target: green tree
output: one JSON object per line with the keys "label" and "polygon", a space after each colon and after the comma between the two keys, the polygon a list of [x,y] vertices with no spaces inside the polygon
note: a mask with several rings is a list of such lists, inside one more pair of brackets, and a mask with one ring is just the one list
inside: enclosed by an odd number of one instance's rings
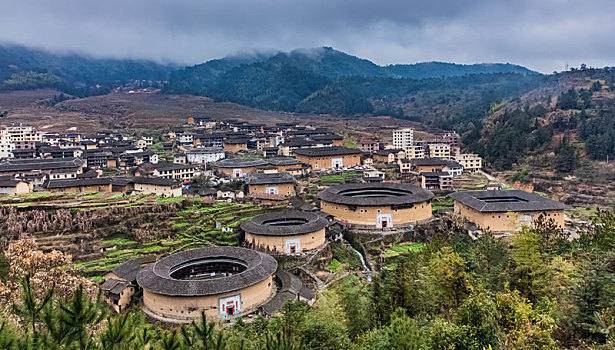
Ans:
{"label": "green tree", "polygon": [[20,317],[21,317],[23,322],[30,325],[33,332],[37,332],[36,324],[39,320],[42,311],[45,306],[52,301],[53,295],[53,287],[49,289],[41,300],[37,301],[35,290],[30,281],[30,276],[26,276],[20,280],[22,290],[21,301],[21,305],[13,305],[13,312]]}
{"label": "green tree", "polygon": [[445,246],[431,257],[423,273],[422,278],[424,284],[421,291],[423,298],[433,304],[438,311],[442,312],[445,316],[449,317],[453,314],[454,310],[460,306],[473,289],[470,276],[466,269],[466,262],[455,252],[449,246]]}
{"label": "green tree", "polygon": [[66,343],[69,345],[76,342],[79,348],[83,350],[89,347],[92,341],[91,336],[89,332],[89,328],[100,323],[105,318],[105,310],[99,295],[97,301],[93,303],[84,292],[83,285],[80,285],[72,296],[67,302],[60,305],[60,317],[59,321],[65,325],[69,331],[66,337]]}

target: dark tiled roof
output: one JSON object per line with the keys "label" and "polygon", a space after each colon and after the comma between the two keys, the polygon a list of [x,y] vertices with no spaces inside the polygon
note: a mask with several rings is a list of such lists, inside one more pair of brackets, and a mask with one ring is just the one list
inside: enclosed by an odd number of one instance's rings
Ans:
{"label": "dark tiled roof", "polygon": [[93,186],[108,185],[112,182],[111,178],[85,178],[81,179],[68,179],[46,180],[41,187],[50,189],[57,188],[65,188],[87,186]]}
{"label": "dark tiled roof", "polygon": [[361,154],[361,151],[358,149],[352,149],[343,147],[336,146],[328,147],[304,148],[300,148],[293,152],[297,155],[310,156],[308,157],[327,156],[346,155],[357,154]]}
{"label": "dark tiled roof", "polygon": [[141,268],[139,263],[135,260],[128,260],[110,271],[115,274],[119,277],[125,280],[130,282],[135,281],[139,272]]}
{"label": "dark tiled roof", "polygon": [[[235,247],[209,247],[180,252],[164,258],[152,264],[139,272],[137,279],[139,286],[148,291],[153,293],[170,296],[193,296],[216,295],[240,290],[260,282],[273,275],[278,266],[275,259],[269,255],[245,248]],[[172,270],[182,264],[189,262],[195,263],[201,260],[211,260],[223,259],[231,259],[235,261],[240,261],[248,267],[244,271],[233,275],[201,280],[180,280],[172,278],[170,274]]]}
{"label": "dark tiled roof", "polygon": [[18,180],[0,180],[0,187],[14,187],[24,181]]}
{"label": "dark tiled roof", "polygon": [[47,170],[74,167],[79,167],[83,166],[83,161],[78,158],[61,158],[57,159],[11,159],[0,163],[0,171],[6,172],[7,171],[20,171],[43,170]]}
{"label": "dark tiled roof", "polygon": [[423,166],[442,165],[442,166],[451,164],[452,163],[459,164],[457,163],[446,159],[440,158],[415,158],[417,159],[412,159],[411,162],[413,163],[417,166]]}
{"label": "dark tiled roof", "polygon": [[414,186],[406,184],[388,183],[363,183],[359,184],[347,184],[331,187],[320,192],[317,197],[327,202],[353,206],[370,206],[405,205],[423,202],[433,199],[433,195],[430,191]]}
{"label": "dark tiled roof", "polygon": [[216,163],[219,168],[241,168],[254,167],[268,165],[268,164],[265,160],[258,158],[228,158],[219,161]]}
{"label": "dark tiled roof", "polygon": [[227,144],[244,144],[248,142],[248,139],[246,138],[231,138],[224,140],[224,143]]}
{"label": "dark tiled roof", "polygon": [[562,210],[566,208],[566,205],[534,193],[531,193],[520,190],[494,190],[490,191],[476,191],[458,192],[448,195],[460,203],[480,212],[514,212],[533,211],[556,210]]}
{"label": "dark tiled roof", "polygon": [[287,165],[299,165],[302,163],[301,162],[291,157],[277,157],[273,158],[268,158],[267,161],[271,164],[276,166]]}
{"label": "dark tiled roof", "polygon": [[311,212],[288,210],[287,211],[275,212],[262,214],[242,223],[241,228],[246,232],[254,234],[272,236],[284,236],[311,233],[323,229],[328,225],[328,221],[323,217]]}
{"label": "dark tiled roof", "polygon": [[396,154],[404,150],[400,149],[382,149],[380,150],[372,152],[377,155],[383,156],[387,156],[392,153]]}
{"label": "dark tiled roof", "polygon": [[106,280],[105,281],[101,286],[101,290],[104,291],[109,292],[112,294],[118,295],[130,284],[126,282],[121,280],[111,278]]}
{"label": "dark tiled roof", "polygon": [[143,177],[139,176],[135,178],[131,181],[137,184],[145,184],[159,186],[167,186],[176,187],[180,186],[178,181],[174,179],[154,177]]}
{"label": "dark tiled roof", "polygon": [[201,147],[199,148],[195,148],[187,151],[186,153],[189,154],[204,154],[221,153],[225,153],[224,149],[220,148],[209,147],[205,148],[206,147]]}
{"label": "dark tiled roof", "polygon": [[248,175],[245,181],[248,185],[255,185],[276,184],[295,183],[296,181],[294,177],[290,174],[286,172],[279,173],[253,173]]}
{"label": "dark tiled roof", "polygon": [[447,172],[443,172],[438,171],[434,172],[421,172],[420,175],[428,177],[432,177],[449,176],[453,176],[449,173]]}
{"label": "dark tiled roof", "polygon": [[99,174],[96,170],[90,170],[86,172],[81,174],[77,174],[77,178],[96,178],[100,175]]}

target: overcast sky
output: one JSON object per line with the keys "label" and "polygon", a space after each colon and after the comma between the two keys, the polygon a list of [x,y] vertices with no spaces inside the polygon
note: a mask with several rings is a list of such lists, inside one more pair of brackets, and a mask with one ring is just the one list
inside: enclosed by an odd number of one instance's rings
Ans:
{"label": "overcast sky", "polygon": [[562,71],[566,64],[577,67],[582,63],[598,67],[615,64],[615,0],[420,0],[104,0],[0,0],[0,41],[15,43],[55,50],[84,52],[95,56],[145,58],[192,64],[234,53],[276,49],[284,51],[299,48],[327,46],[383,64],[440,61],[461,63],[506,62],[520,64],[542,72]]}

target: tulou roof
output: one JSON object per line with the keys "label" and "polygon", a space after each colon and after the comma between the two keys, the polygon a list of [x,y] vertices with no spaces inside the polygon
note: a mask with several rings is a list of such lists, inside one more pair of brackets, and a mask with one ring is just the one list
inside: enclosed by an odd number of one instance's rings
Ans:
{"label": "tulou roof", "polygon": [[345,184],[331,187],[322,191],[318,194],[318,198],[324,201],[339,204],[353,206],[377,206],[400,205],[406,205],[424,202],[432,199],[433,195],[430,191],[414,186],[408,184],[388,183],[361,183]]}
{"label": "tulou roof", "polygon": [[328,224],[328,220],[316,213],[292,210],[274,212],[262,214],[242,223],[240,227],[246,232],[259,235],[276,236],[281,236],[296,235],[314,232],[325,228]]}
{"label": "tulou roof", "polygon": [[248,185],[257,185],[278,184],[295,183],[296,181],[292,175],[287,172],[281,172],[279,173],[254,173],[248,175],[245,181]]}
{"label": "tulou roof", "polygon": [[325,147],[305,148],[299,148],[293,152],[297,155],[301,155],[310,157],[325,156],[347,155],[356,154],[361,154],[361,151],[358,149],[354,149],[337,146],[333,146],[329,147]]}
{"label": "tulou roof", "polygon": [[219,161],[216,163],[219,168],[241,168],[254,167],[268,165],[269,163],[262,159],[258,158],[228,158]]}
{"label": "tulou roof", "polygon": [[[153,293],[170,296],[201,296],[214,295],[236,291],[258,283],[273,275],[277,268],[277,261],[269,255],[245,248],[225,246],[227,247],[212,247],[183,251],[164,258],[141,270],[137,276],[137,282],[143,289]],[[231,275],[199,280],[195,279],[187,280],[176,279],[170,276],[172,271],[186,264],[199,263],[199,261],[228,261],[240,263],[246,267],[244,271]]]}
{"label": "tulou roof", "polygon": [[476,191],[458,192],[448,195],[455,200],[479,212],[514,212],[533,211],[556,210],[562,210],[566,208],[564,204],[550,199],[534,193],[531,193],[520,190],[489,190],[485,191]]}

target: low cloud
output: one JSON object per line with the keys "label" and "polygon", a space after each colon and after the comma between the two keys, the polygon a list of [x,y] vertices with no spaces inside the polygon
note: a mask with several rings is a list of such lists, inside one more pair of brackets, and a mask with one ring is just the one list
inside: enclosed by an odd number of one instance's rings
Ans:
{"label": "low cloud", "polygon": [[583,2],[563,0],[480,0],[466,1],[450,0],[436,1],[392,0],[384,1],[362,0],[297,0],[223,0],[129,0],[84,1],[80,0],[7,0],[0,3],[0,11],[3,15],[0,41],[15,43],[58,51],[87,53],[94,56],[144,58],[188,64],[193,64],[234,53],[264,50],[288,50],[303,47],[329,46],[383,64],[440,61],[463,63],[492,62],[507,62],[519,64],[544,72],[564,69],[564,65],[578,66],[582,63],[598,67],[615,64],[615,44],[610,37],[615,28],[615,2],[611,0],[590,0]]}

